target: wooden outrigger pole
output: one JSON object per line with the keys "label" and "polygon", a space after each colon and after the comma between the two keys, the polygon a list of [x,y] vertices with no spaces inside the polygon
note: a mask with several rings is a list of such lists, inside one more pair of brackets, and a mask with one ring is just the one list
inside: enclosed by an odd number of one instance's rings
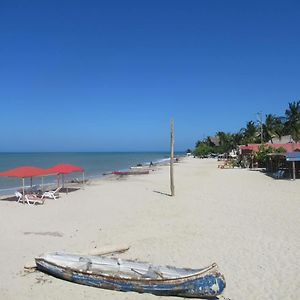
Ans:
{"label": "wooden outrigger pole", "polygon": [[174,121],[172,118],[171,123],[171,143],[170,164],[170,182],[171,196],[174,196],[175,194],[174,177],[174,171],[173,167],[174,161]]}

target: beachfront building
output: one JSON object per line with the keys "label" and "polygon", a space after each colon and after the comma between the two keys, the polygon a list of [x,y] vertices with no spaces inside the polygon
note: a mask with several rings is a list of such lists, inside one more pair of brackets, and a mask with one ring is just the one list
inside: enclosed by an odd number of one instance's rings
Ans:
{"label": "beachfront building", "polygon": [[239,146],[240,153],[241,155],[246,154],[258,152],[261,146],[270,147],[274,149],[277,149],[282,148],[287,152],[289,152],[300,151],[300,143],[284,143],[286,144],[278,143],[267,143],[263,144],[251,144],[243,145]]}
{"label": "beachfront building", "polygon": [[291,135],[287,135],[280,137],[275,137],[267,143],[274,144],[284,144],[295,143],[295,142],[292,137]]}
{"label": "beachfront building", "polygon": [[[287,178],[296,179],[300,174],[300,143],[268,143],[264,144],[253,144],[243,145],[239,146],[240,159],[245,167],[264,167],[267,173],[272,174],[276,178]],[[265,150],[265,159],[259,161],[259,153]]]}
{"label": "beachfront building", "polygon": [[283,178],[287,178],[295,180],[295,179],[300,177],[300,152],[298,151],[293,151],[295,152],[279,153],[274,153],[268,154],[268,157],[266,165],[266,171],[270,174],[277,179]]}

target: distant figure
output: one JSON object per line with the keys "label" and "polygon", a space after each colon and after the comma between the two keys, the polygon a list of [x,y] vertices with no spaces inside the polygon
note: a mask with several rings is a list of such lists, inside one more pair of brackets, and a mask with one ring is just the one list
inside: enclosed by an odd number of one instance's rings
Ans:
{"label": "distant figure", "polygon": [[153,166],[153,162],[151,160],[150,165],[151,166]]}

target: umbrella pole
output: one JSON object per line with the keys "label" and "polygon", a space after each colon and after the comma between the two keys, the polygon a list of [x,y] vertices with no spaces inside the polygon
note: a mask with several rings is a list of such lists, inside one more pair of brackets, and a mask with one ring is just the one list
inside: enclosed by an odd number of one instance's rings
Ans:
{"label": "umbrella pole", "polygon": [[[62,186],[64,190],[65,187],[65,174],[62,174]],[[66,192],[68,195],[68,187],[67,185]]]}
{"label": "umbrella pole", "polygon": [[25,204],[25,182],[24,178],[22,178],[23,186],[23,198],[22,201],[23,199],[23,204]]}
{"label": "umbrella pole", "polygon": [[44,192],[44,188],[43,179],[44,177],[42,175],[42,192]]}
{"label": "umbrella pole", "polygon": [[84,177],[84,172],[82,172],[82,187],[84,190],[84,179],[85,175]]}
{"label": "umbrella pole", "polygon": [[294,160],[292,164],[293,166],[293,180],[297,179],[296,178],[295,166],[295,162]]}

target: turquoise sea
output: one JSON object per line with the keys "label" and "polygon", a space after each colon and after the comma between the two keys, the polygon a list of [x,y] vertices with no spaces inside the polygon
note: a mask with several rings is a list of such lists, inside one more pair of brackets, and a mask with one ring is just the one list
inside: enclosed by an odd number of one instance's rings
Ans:
{"label": "turquoise sea", "polygon": [[[158,162],[169,157],[169,152],[91,152],[69,153],[63,152],[65,153],[0,153],[0,172],[13,168],[24,166],[34,166],[44,168],[48,168],[60,163],[73,164],[81,167],[85,169],[85,176],[88,178],[94,178],[101,177],[103,173],[107,173],[114,170],[124,170],[130,167],[139,164],[146,164],[150,162]],[[10,178],[0,177],[0,195],[6,195],[14,193],[15,190],[21,187],[21,180],[16,178]],[[55,182],[56,179],[52,176],[44,177],[44,182],[48,183]],[[81,174],[75,173],[68,175],[66,180],[78,177],[81,178]],[[41,179],[39,178],[33,178],[34,184],[41,184]],[[26,179],[25,185],[29,185],[29,179]],[[183,155],[180,152],[175,155]]]}

